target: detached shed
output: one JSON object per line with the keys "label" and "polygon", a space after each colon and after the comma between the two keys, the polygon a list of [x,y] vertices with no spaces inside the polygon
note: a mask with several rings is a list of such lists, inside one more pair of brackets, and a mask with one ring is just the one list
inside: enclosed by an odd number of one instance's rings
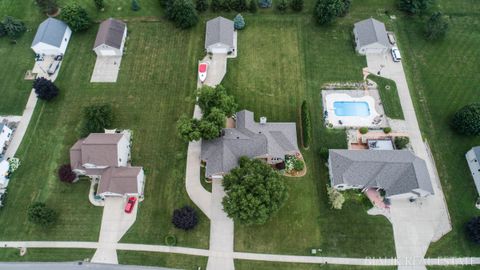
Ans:
{"label": "detached shed", "polygon": [[32,50],[38,55],[44,56],[53,55],[53,56],[65,54],[66,49],[71,36],[72,32],[66,23],[57,19],[52,18],[48,18],[41,23],[38,28],[35,36],[31,46]]}
{"label": "detached shed", "polygon": [[389,43],[386,29],[384,23],[372,18],[355,23],[353,31],[355,39],[356,47],[357,52],[364,55],[368,53],[383,53],[387,51],[389,47]]}
{"label": "detached shed", "polygon": [[221,17],[216,18],[208,21],[206,25],[205,48],[208,53],[212,53],[225,54],[233,52],[235,50],[234,46],[234,22],[225,18]]}
{"label": "detached shed", "polygon": [[127,34],[127,27],[125,23],[119,20],[110,18],[101,23],[98,31],[93,49],[98,56],[122,56],[125,42]]}

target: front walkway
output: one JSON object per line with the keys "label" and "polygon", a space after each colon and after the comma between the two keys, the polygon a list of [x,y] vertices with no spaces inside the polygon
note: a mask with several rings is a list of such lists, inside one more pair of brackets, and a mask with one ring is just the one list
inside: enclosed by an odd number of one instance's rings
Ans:
{"label": "front walkway", "polygon": [[128,230],[135,222],[137,214],[138,203],[136,203],[132,212],[128,214],[124,212],[125,198],[121,197],[105,197],[105,202],[99,238],[98,248],[93,257],[91,262],[100,263],[118,264],[118,260],[116,252],[116,245]]}
{"label": "front walkway", "polygon": [[[426,161],[435,195],[425,198],[411,204],[407,199],[396,199],[392,200],[391,211],[391,217],[394,233],[396,251],[398,259],[415,258],[420,259],[424,257],[430,243],[436,241],[451,230],[451,226],[449,218],[449,214],[433,159],[429,153],[421,135],[419,126],[407,82],[402,63],[393,62],[389,54],[367,54],[367,59],[368,69],[371,73],[376,74],[380,71],[382,76],[394,80],[397,86],[399,96],[403,112],[405,117],[406,129],[409,135],[411,144],[415,154]],[[399,269],[426,269],[424,265],[415,267],[399,267]]]}

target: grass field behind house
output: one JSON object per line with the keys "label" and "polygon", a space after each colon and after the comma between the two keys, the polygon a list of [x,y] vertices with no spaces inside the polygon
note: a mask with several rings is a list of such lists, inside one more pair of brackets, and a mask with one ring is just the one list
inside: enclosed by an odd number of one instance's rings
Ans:
{"label": "grass field behind house", "polygon": [[465,153],[472,147],[480,144],[480,137],[469,137],[455,134],[449,126],[449,122],[453,114],[463,106],[475,102],[480,102],[479,88],[480,82],[479,70],[480,50],[476,49],[480,46],[480,6],[476,1],[461,0],[459,1],[439,1],[440,8],[445,15],[449,17],[449,30],[445,39],[437,42],[427,42],[423,37],[422,33],[423,27],[420,19],[402,16],[396,23],[397,33],[404,59],[403,60],[409,82],[410,89],[423,135],[428,141],[433,152],[452,221],[453,230],[436,243],[432,244],[427,255],[432,256],[477,256],[480,252],[480,246],[472,244],[465,236],[464,225],[470,218],[480,215],[480,210],[476,209],[474,205],[478,195],[465,158]]}

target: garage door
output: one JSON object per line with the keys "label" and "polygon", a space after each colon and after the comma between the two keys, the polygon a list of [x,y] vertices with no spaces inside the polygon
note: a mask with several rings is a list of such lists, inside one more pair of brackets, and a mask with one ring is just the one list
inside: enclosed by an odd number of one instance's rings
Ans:
{"label": "garage door", "polygon": [[100,50],[100,55],[105,56],[115,56],[116,54],[114,50]]}
{"label": "garage door", "polygon": [[213,53],[222,54],[222,53],[224,54],[228,53],[228,49],[223,47],[224,48],[212,48],[211,52]]}

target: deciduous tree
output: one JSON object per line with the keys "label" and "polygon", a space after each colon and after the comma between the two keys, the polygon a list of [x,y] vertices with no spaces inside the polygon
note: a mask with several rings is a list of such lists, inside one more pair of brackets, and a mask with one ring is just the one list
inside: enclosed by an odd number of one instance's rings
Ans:
{"label": "deciduous tree", "polygon": [[59,93],[59,89],[55,86],[53,82],[42,77],[40,77],[35,80],[33,84],[33,87],[38,98],[44,100],[49,101],[56,97]]}
{"label": "deciduous tree", "polygon": [[96,105],[92,105],[84,108],[84,117],[83,121],[84,121],[82,132],[82,136],[87,136],[91,133],[103,133],[105,129],[108,129],[112,127],[114,117],[112,108],[110,104],[98,104]]}
{"label": "deciduous tree", "polygon": [[398,5],[399,9],[406,12],[410,14],[419,14],[423,13],[429,9],[432,5],[433,4],[433,0],[399,0],[399,4]]}
{"label": "deciduous tree", "polygon": [[292,0],[290,5],[293,11],[299,12],[303,10],[304,4],[304,0]]}
{"label": "deciduous tree", "polygon": [[167,7],[167,17],[174,22],[176,26],[180,28],[185,29],[192,27],[197,24],[199,19],[195,6],[191,0],[173,0]]}
{"label": "deciduous tree", "polygon": [[321,25],[329,24],[332,23],[342,10],[343,6],[343,2],[340,0],[317,0],[314,10],[314,18],[317,23]]}
{"label": "deciduous tree", "polygon": [[91,21],[89,16],[86,10],[81,6],[77,4],[73,3],[68,5],[63,8],[61,13],[61,17],[70,27],[74,32],[83,31],[87,29],[91,26]]}
{"label": "deciduous tree", "polygon": [[53,225],[56,221],[58,217],[58,214],[52,209],[46,206],[45,203],[39,202],[35,202],[30,205],[27,211],[28,220],[33,223],[39,225],[43,227],[47,227]]}
{"label": "deciduous tree", "polygon": [[428,40],[437,40],[443,38],[447,32],[449,24],[441,12],[436,12],[431,15],[431,17],[426,21],[425,30],[425,35]]}
{"label": "deciduous tree", "polygon": [[65,164],[61,166],[60,167],[58,173],[59,177],[62,182],[72,183],[76,178],[77,180],[77,175],[73,172],[70,164]]}
{"label": "deciduous tree", "polygon": [[193,229],[198,223],[199,220],[196,212],[193,208],[188,206],[184,206],[184,207],[177,209],[175,209],[173,214],[172,221],[175,227],[186,231]]}
{"label": "deciduous tree", "polygon": [[343,195],[337,190],[331,187],[327,186],[327,193],[331,207],[338,210],[342,209],[345,199]]}
{"label": "deciduous tree", "polygon": [[250,0],[249,7],[249,11],[252,13],[256,13],[258,11],[257,0]]}
{"label": "deciduous tree", "polygon": [[196,10],[199,12],[204,12],[208,10],[208,1],[206,0],[196,0]]}
{"label": "deciduous tree", "polygon": [[37,5],[38,5],[42,12],[49,14],[47,15],[52,15],[58,12],[58,5],[56,0],[36,0]]}
{"label": "deciduous tree", "polygon": [[469,238],[475,243],[480,245],[480,217],[473,217],[466,225],[466,231]]}
{"label": "deciduous tree", "polygon": [[462,108],[456,112],[452,119],[451,124],[452,128],[456,131],[461,134],[467,135],[471,135],[475,136],[480,135],[480,103],[473,103]]}
{"label": "deciduous tree", "polygon": [[288,192],[282,177],[264,162],[256,159],[241,158],[239,162],[240,166],[234,169],[224,177],[223,183],[226,193],[222,203],[226,213],[237,222],[247,225],[256,224],[263,224],[283,206],[288,197]]}

